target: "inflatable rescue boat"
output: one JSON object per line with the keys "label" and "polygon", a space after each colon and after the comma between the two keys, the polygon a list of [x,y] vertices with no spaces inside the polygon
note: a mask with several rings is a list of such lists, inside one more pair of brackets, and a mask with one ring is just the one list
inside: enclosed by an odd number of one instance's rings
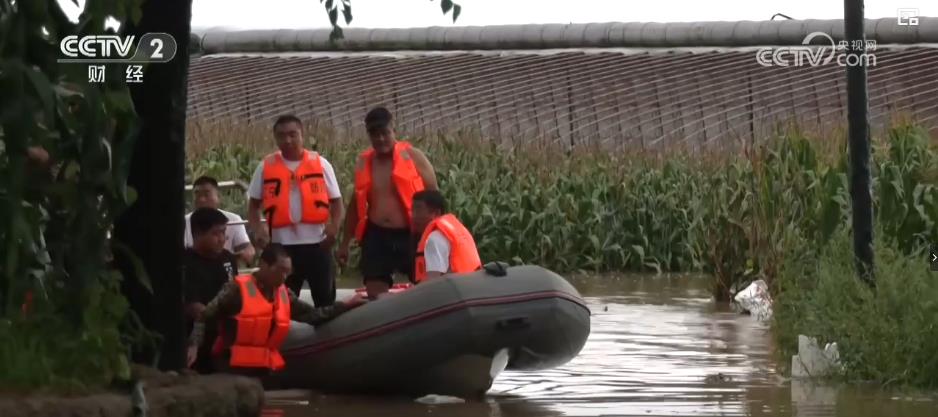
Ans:
{"label": "inflatable rescue boat", "polygon": [[541,370],[565,364],[580,352],[590,332],[590,311],[574,287],[557,274],[537,266],[506,267],[500,263],[492,263],[471,274],[447,275],[372,301],[315,328],[303,323],[293,322],[288,336],[281,348],[287,368],[271,376],[265,383],[280,388],[303,388],[329,392],[379,394],[480,396],[485,393],[502,370]]}

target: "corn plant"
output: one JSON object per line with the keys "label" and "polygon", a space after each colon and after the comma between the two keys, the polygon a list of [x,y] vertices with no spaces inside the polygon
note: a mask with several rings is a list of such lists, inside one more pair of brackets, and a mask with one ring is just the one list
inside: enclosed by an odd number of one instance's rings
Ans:
{"label": "corn plant", "polygon": [[[824,247],[837,230],[849,230],[849,206],[845,141],[840,137],[811,137],[790,128],[739,154],[711,154],[704,158],[680,152],[669,155],[615,154],[589,149],[569,151],[536,145],[505,148],[477,136],[465,135],[408,138],[429,156],[453,212],[473,231],[483,259],[539,264],[560,271],[704,271],[713,275],[713,295],[727,300],[735,290],[757,278],[773,280],[786,256],[785,242],[801,235],[817,248]],[[901,124],[879,141],[885,150],[877,154],[878,217],[888,238],[901,239],[908,254],[935,236],[934,150],[929,149],[927,131]],[[234,125],[211,129],[193,126],[190,176],[212,173],[220,179],[248,179],[260,158],[274,148],[269,129]],[[306,128],[307,142],[332,162],[346,197],[351,191],[354,160],[369,145],[366,137],[345,137],[316,126]],[[231,207],[245,207],[242,196]]]}

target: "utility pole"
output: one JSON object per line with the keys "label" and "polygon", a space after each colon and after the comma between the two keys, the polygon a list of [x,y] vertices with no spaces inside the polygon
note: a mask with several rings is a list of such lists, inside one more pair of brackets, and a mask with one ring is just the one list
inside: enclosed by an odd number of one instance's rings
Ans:
{"label": "utility pole", "polygon": [[850,173],[849,173],[852,214],[853,243],[857,270],[859,278],[871,286],[875,288],[873,245],[873,214],[871,170],[871,151],[869,121],[867,70],[863,57],[866,51],[864,4],[864,0],[844,0],[844,18],[845,36],[848,43],[846,63],[855,65],[846,65]]}

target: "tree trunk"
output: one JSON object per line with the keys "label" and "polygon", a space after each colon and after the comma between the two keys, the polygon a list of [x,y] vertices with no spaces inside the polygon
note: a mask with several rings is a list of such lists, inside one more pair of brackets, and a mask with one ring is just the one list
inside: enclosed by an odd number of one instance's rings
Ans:
{"label": "tree trunk", "polygon": [[128,259],[118,257],[118,263],[125,277],[123,289],[132,307],[147,328],[163,335],[159,352],[138,351],[133,354],[136,362],[152,363],[158,360],[158,366],[163,370],[185,368],[185,323],[183,313],[183,278],[181,259],[183,249],[185,160],[185,122],[186,118],[188,57],[190,34],[191,0],[146,0],[142,7],[142,17],[136,26],[128,23],[125,30],[139,39],[146,32],[165,32],[173,36],[177,44],[176,56],[169,63],[148,64],[141,84],[130,84],[131,94],[139,120],[139,134],[131,163],[128,182],[137,192],[137,200],[116,222],[115,239],[128,247],[140,258],[152,284],[153,294],[149,293],[136,278]]}

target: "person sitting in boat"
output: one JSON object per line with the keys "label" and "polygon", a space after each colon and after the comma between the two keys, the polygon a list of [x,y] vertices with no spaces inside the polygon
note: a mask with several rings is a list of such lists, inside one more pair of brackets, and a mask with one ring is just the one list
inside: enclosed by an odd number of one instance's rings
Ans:
{"label": "person sitting in boat", "polygon": [[[211,301],[224,285],[237,275],[237,261],[235,255],[226,248],[226,230],[229,219],[222,211],[212,208],[198,208],[191,215],[188,222],[193,235],[192,247],[186,248],[183,256],[184,280],[184,299],[187,319],[190,329],[207,304]],[[199,356],[193,368],[200,373],[212,373],[212,368],[210,355],[213,340],[217,336],[215,323],[210,323],[205,340],[199,347]]]}
{"label": "person sitting in boat", "polygon": [[452,214],[446,213],[446,202],[444,196],[437,190],[424,190],[413,195],[413,218],[415,231],[423,231],[417,247],[414,272],[416,284],[449,273],[468,273],[481,268],[481,261],[473,237],[467,228]]}
{"label": "person sitting in boat", "polygon": [[[217,180],[208,176],[202,176],[193,181],[193,200],[195,208],[209,208],[218,210],[227,217],[229,224],[226,229],[224,247],[229,252],[236,254],[245,265],[253,265],[255,254],[255,249],[252,244],[245,228],[243,219],[236,214],[219,209],[220,205],[219,188]],[[190,248],[194,246],[194,239],[190,220],[193,214],[186,214],[186,228],[184,236],[184,246]]]}
{"label": "person sitting in boat", "polygon": [[317,308],[299,299],[284,283],[292,268],[292,260],[283,245],[274,243],[268,245],[262,252],[258,270],[252,274],[243,274],[228,282],[200,314],[191,334],[187,354],[190,367],[198,357],[198,347],[202,342],[205,332],[205,324],[217,320],[219,333],[212,350],[214,366],[217,371],[252,376],[261,376],[283,368],[284,361],[279,352],[279,347],[287,335],[291,320],[304,322],[313,325],[324,323],[366,302],[362,296],[357,294],[341,302]]}

